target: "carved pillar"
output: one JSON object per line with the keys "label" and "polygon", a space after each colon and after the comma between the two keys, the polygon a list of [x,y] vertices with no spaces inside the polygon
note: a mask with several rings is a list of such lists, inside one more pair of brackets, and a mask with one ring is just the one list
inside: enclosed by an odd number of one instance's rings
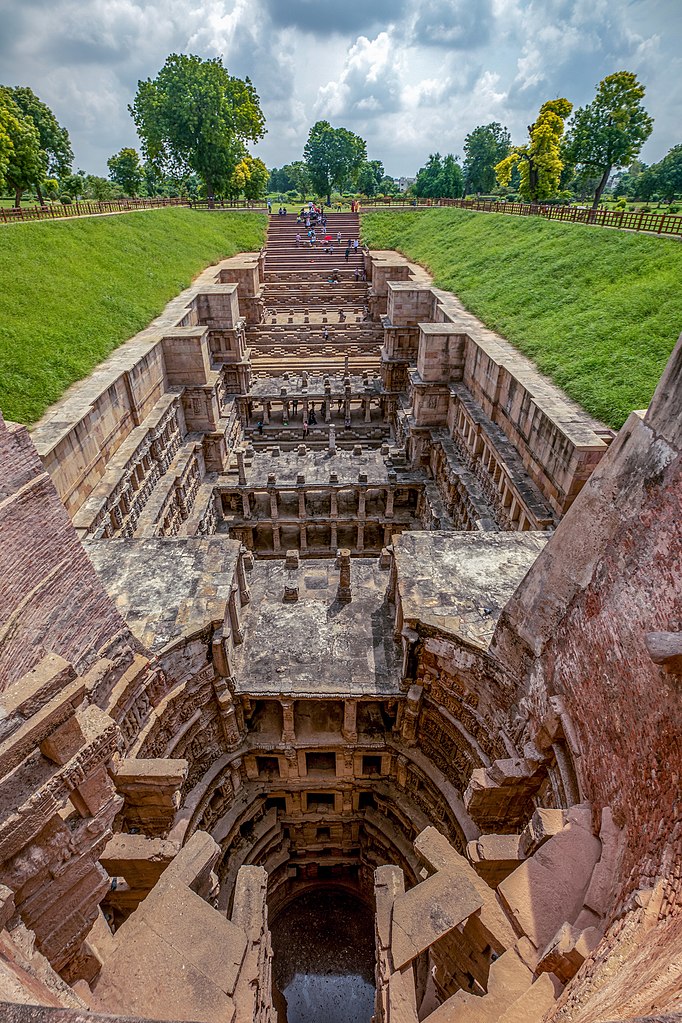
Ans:
{"label": "carved pillar", "polygon": [[263,424],[267,426],[270,424],[270,402],[266,401],[263,404],[263,412],[262,416]]}
{"label": "carved pillar", "polygon": [[344,701],[344,717],[342,733],[344,738],[351,742],[357,742],[357,700],[347,700]]}
{"label": "carved pillar", "polygon": [[237,578],[241,605],[243,606],[249,603],[251,598],[250,591],[246,577],[246,572],[244,560],[244,556],[247,552],[246,547],[242,545],[237,562]]}
{"label": "carved pillar", "polygon": [[242,770],[243,762],[241,757],[237,757],[230,765],[230,774],[233,787],[235,794],[242,787]]}
{"label": "carved pillar", "polygon": [[366,492],[364,488],[360,488],[358,491],[358,516],[360,519],[364,519],[366,514]]}
{"label": "carved pillar", "polygon": [[371,422],[371,401],[368,397],[363,400],[364,410],[364,420],[367,424]]}
{"label": "carved pillar", "polygon": [[356,550],[361,553],[364,549],[364,524],[359,523],[357,527],[357,537]]}
{"label": "carved pillar", "polygon": [[247,519],[251,517],[250,499],[248,493],[242,491],[241,498],[242,496],[243,513],[243,517]]}
{"label": "carved pillar", "polygon": [[421,686],[416,685],[412,685],[408,691],[403,713],[401,727],[401,737],[404,743],[408,746],[412,746],[416,744],[418,722],[421,700],[423,691]]}
{"label": "carved pillar", "polygon": [[228,602],[228,611],[233,642],[236,645],[243,643],[244,636],[240,621],[236,600],[237,588],[235,587],[231,590]]}
{"label": "carved pillar", "polygon": [[388,518],[392,518],[394,513],[394,496],[395,492],[393,488],[387,488],[386,493],[386,499],[385,516]]}
{"label": "carved pillar", "polygon": [[282,742],[286,744],[296,742],[294,718],[294,700],[281,700],[281,704],[283,713],[283,719]]}
{"label": "carved pillar", "polygon": [[245,465],[244,458],[244,452],[243,448],[239,447],[236,450],[238,470],[238,476],[240,485],[245,485],[246,483]]}
{"label": "carved pillar", "polygon": [[340,578],[337,593],[337,599],[343,602],[350,602],[352,598],[351,585],[351,559],[350,550],[345,548],[339,550],[338,554],[337,563],[340,570]]}
{"label": "carved pillar", "polygon": [[234,749],[241,743],[243,736],[240,730],[238,716],[233,697],[226,679],[215,679],[214,686],[225,743],[228,751]]}

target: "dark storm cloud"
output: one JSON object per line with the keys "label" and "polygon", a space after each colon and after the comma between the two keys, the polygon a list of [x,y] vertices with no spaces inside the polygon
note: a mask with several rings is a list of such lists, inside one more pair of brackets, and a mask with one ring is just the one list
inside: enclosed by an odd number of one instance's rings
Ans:
{"label": "dark storm cloud", "polygon": [[489,42],[493,24],[492,0],[479,0],[475,2],[468,0],[424,0],[420,5],[414,27],[414,42],[419,45],[438,46],[459,49],[481,47]]}
{"label": "dark storm cloud", "polygon": [[263,0],[263,6],[276,26],[293,28],[323,36],[336,33],[356,35],[402,19],[408,7],[406,0],[332,0],[328,3],[323,0]]}

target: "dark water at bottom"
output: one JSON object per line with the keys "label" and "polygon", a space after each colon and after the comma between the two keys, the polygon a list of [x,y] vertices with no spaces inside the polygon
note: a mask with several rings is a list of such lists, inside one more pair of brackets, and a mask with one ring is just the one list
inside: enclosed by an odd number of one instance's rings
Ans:
{"label": "dark water at bottom", "polygon": [[301,896],[279,914],[272,925],[272,938],[274,954],[273,969],[275,983],[287,1000],[287,1023],[369,1023],[374,1007],[374,924],[372,912],[364,903],[347,894],[319,889]]}

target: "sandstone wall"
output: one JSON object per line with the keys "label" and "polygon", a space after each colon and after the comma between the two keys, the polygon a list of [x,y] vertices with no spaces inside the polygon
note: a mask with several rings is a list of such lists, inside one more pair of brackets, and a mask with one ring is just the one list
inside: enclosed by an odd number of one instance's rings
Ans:
{"label": "sandstone wall", "polygon": [[5,423],[0,416],[0,536],[0,691],[4,690],[37,664],[47,652],[59,654],[79,671],[86,670],[98,656],[107,656],[125,665],[138,645],[110,600],[80,544],[48,473],[43,468],[24,427]]}

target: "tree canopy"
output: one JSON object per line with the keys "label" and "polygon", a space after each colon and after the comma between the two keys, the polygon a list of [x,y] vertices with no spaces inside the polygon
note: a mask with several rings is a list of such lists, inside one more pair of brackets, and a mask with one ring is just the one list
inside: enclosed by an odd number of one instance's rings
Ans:
{"label": "tree canopy", "polygon": [[341,189],[346,181],[355,181],[362,165],[366,158],[366,144],[364,140],[344,127],[334,128],[326,121],[318,121],[310,130],[304,150],[304,158],[307,165],[312,186],[316,193],[327,198],[327,202],[331,202],[331,191],[333,187]]}
{"label": "tree canopy", "polygon": [[498,182],[505,187],[509,184],[514,166],[518,166],[520,177],[519,191],[524,199],[534,202],[541,202],[554,196],[558,190],[564,162],[561,151],[561,145],[565,121],[572,109],[572,104],[565,97],[543,103],[537,119],[528,129],[530,141],[522,146],[513,147],[510,154],[496,165],[495,170]]}
{"label": "tree canopy", "polygon": [[509,153],[511,142],[509,131],[498,122],[492,122],[486,125],[478,126],[466,136],[464,144],[464,169],[465,191],[469,193],[474,192],[489,193],[496,184],[495,168]]}
{"label": "tree canopy", "polygon": [[22,191],[35,186],[40,198],[40,188],[47,175],[64,174],[69,171],[73,158],[68,132],[58,122],[51,110],[27,87],[0,87],[0,180],[4,180],[15,192],[15,205],[20,205]]}
{"label": "tree canopy", "polygon": [[463,192],[464,178],[462,169],[457,159],[451,153],[443,158],[438,152],[430,155],[426,165],[419,170],[412,188],[414,194],[419,197],[438,198],[461,198]]}
{"label": "tree canopy", "polygon": [[599,83],[595,98],[592,103],[575,111],[567,136],[566,154],[572,163],[598,176],[598,182],[594,193],[593,206],[596,207],[613,169],[629,166],[636,157],[653,128],[653,121],[640,102],[646,91],[632,72],[620,71],[608,76]]}
{"label": "tree canopy", "polygon": [[265,133],[265,121],[257,94],[249,78],[243,80],[229,75],[220,58],[204,60],[195,55],[171,54],[155,79],[140,81],[133,106],[129,107],[142,143],[145,158],[178,179],[194,170],[204,181],[209,197],[226,188],[237,165],[246,154],[246,141],[259,141]]}
{"label": "tree canopy", "polygon": [[111,180],[120,186],[126,196],[134,197],[139,194],[143,181],[143,172],[137,151],[133,148],[125,147],[108,159],[107,164]]}
{"label": "tree canopy", "polygon": [[262,160],[246,155],[237,165],[231,177],[226,190],[229,196],[236,199],[242,194],[247,201],[254,201],[264,195],[269,178],[269,172]]}

